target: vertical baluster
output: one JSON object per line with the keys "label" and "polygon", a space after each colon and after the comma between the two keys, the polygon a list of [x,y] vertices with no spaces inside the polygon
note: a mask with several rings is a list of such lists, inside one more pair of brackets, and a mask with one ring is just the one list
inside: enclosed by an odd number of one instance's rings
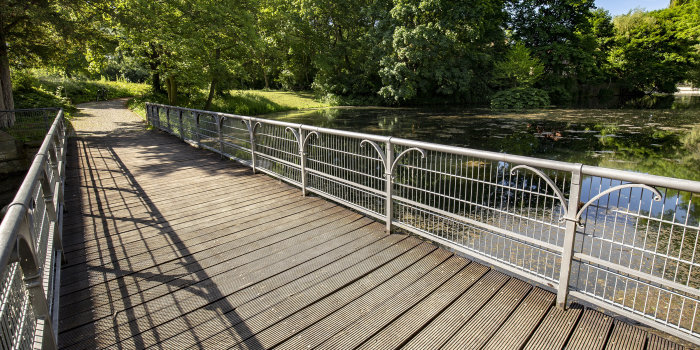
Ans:
{"label": "vertical baluster", "polygon": [[576,168],[572,173],[571,183],[566,218],[566,225],[559,281],[557,296],[557,306],[561,309],[565,310],[569,291],[569,281],[571,273],[574,246],[577,227],[576,215],[577,215],[582,180],[581,175],[581,171],[582,165],[577,163]]}

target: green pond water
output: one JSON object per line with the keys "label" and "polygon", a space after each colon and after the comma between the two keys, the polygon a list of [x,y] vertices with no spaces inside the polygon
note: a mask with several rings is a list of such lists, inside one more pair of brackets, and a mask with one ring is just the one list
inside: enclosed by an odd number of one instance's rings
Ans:
{"label": "green pond water", "polygon": [[342,107],[270,114],[263,117],[284,121],[359,132],[392,136],[449,145],[593,165],[694,180],[700,180],[700,96],[683,96],[668,108],[662,109],[556,109],[521,112],[495,112],[485,109],[393,108],[369,107]]}

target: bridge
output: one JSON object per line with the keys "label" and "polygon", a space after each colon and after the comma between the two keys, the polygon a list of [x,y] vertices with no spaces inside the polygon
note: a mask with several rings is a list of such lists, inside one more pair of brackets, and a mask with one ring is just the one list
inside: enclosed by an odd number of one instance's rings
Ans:
{"label": "bridge", "polygon": [[[67,123],[59,112],[0,228],[0,329],[2,349],[35,347],[75,349],[116,348],[353,349],[679,349],[700,345],[700,325],[696,324],[700,281],[696,249],[700,228],[696,206],[700,186],[698,182],[439,145],[220,113],[147,104],[149,128],[119,100],[84,105],[79,116]],[[76,135],[66,140],[70,122]]]}

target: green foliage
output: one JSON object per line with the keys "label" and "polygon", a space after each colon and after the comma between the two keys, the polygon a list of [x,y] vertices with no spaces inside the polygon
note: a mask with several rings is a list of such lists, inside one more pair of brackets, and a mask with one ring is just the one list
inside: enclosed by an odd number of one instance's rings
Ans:
{"label": "green foliage", "polygon": [[615,19],[616,35],[616,47],[611,54],[612,65],[627,86],[633,91],[638,91],[647,93],[658,92],[675,92],[676,84],[689,78],[688,74],[697,64],[697,53],[693,46],[697,41],[691,40],[680,34],[679,28],[676,22],[678,12],[673,8],[648,13],[636,11],[624,16],[620,16]]}
{"label": "green foliage", "polygon": [[590,78],[594,70],[595,62],[593,55],[596,48],[596,42],[592,34],[592,26],[590,20],[594,6],[594,0],[512,0],[509,7],[511,18],[510,25],[513,32],[513,38],[523,43],[532,50],[533,55],[541,61],[544,66],[544,75],[540,86],[547,90],[556,102],[567,102],[560,99],[561,95],[552,93],[552,88],[575,85]]}
{"label": "green foliage", "polygon": [[384,42],[386,53],[381,59],[381,68],[379,72],[382,79],[382,86],[378,93],[388,101],[401,102],[427,96],[450,96],[456,100],[470,99],[484,94],[494,56],[498,47],[495,43],[503,42],[503,32],[499,26],[505,18],[502,0],[484,0],[476,2],[458,2],[446,0],[409,0],[394,2],[391,12],[391,26],[388,30]]}
{"label": "green foliage", "polygon": [[497,92],[491,99],[491,108],[499,110],[504,109],[509,109],[516,110],[542,108],[548,106],[550,102],[548,95],[544,90],[528,87],[519,87]]}
{"label": "green foliage", "polygon": [[[595,9],[593,0],[477,0],[466,2],[443,0],[237,0],[165,1],[137,0],[91,1],[89,6],[78,0],[6,0],[0,4],[0,34],[5,35],[13,69],[39,67],[71,81],[105,79],[151,83],[153,95],[163,102],[207,109],[251,105],[250,112],[279,109],[251,96],[238,101],[228,91],[235,89],[278,89],[314,92],[331,104],[358,104],[376,103],[399,104],[487,102],[494,91],[519,87],[534,87],[547,91],[551,102],[564,105],[578,99],[623,93],[635,95],[673,91],[679,82],[688,81],[700,85],[700,0],[674,1],[668,9],[650,12],[635,12],[612,19],[607,11]],[[77,101],[86,101],[98,86],[87,82],[75,90],[69,84],[41,82],[43,92]],[[15,90],[31,90],[37,83],[17,72]],[[115,96],[128,94],[116,91]]]}
{"label": "green foliage", "polygon": [[[329,107],[329,104],[315,100],[311,94],[307,92],[268,91],[254,90],[230,90],[214,98],[209,110],[244,115],[255,115],[300,109]],[[145,117],[145,102],[167,103],[167,95],[149,93],[129,99],[127,106],[141,116]],[[198,93],[192,93],[189,100],[181,100],[178,106],[198,109],[206,98],[205,92],[201,89]]]}
{"label": "green foliage", "polygon": [[19,71],[13,75],[15,107],[19,108],[62,107],[70,114],[76,111],[75,105],[80,103],[89,102],[95,100],[98,89],[106,89],[108,98],[114,98],[139,96],[149,91],[149,87],[144,84],[139,84],[122,81],[103,81],[69,79],[46,75],[42,75],[29,71]]}
{"label": "green foliage", "polygon": [[538,59],[531,57],[530,50],[521,43],[517,43],[509,48],[503,60],[496,63],[494,67],[494,79],[498,85],[509,87],[530,87],[536,83],[543,73],[544,67]]}

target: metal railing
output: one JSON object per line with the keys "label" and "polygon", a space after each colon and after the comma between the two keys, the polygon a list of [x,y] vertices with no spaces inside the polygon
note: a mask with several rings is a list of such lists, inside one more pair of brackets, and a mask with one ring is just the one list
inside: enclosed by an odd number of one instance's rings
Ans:
{"label": "metal railing", "polygon": [[697,250],[700,233],[700,182],[649,175],[625,171],[462,148],[389,137],[343,131],[236,115],[153,104],[145,106],[149,123],[190,143],[244,163],[259,171],[301,187],[303,195],[310,192],[330,199],[385,222],[388,231],[394,226],[425,237],[534,282],[540,283],[557,291],[557,306],[564,308],[570,295],[700,345],[700,322],[696,322],[700,300],[700,254]]}
{"label": "metal railing", "polygon": [[0,349],[56,348],[58,305],[62,251],[63,196],[65,176],[66,150],[66,128],[62,108],[55,116],[23,182],[14,199],[7,207],[7,211],[0,225]]}
{"label": "metal railing", "polygon": [[16,138],[21,139],[43,139],[52,124],[56,114],[61,108],[35,108],[33,109],[18,109],[9,111],[5,110],[0,111],[0,128],[9,132]]}

